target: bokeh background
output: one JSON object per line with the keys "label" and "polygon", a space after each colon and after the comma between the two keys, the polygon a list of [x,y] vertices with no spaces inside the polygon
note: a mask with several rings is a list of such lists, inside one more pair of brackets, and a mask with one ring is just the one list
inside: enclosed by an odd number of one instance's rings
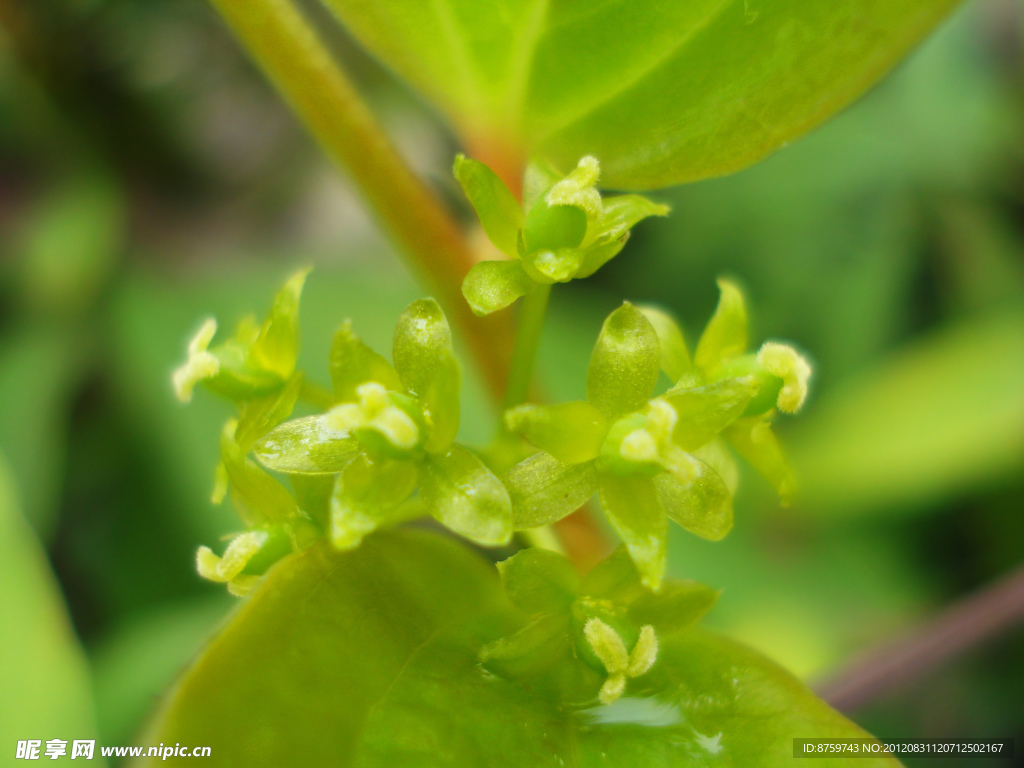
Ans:
{"label": "bokeh background", "polygon": [[[305,367],[325,381],[329,334],[347,316],[377,348],[388,349],[392,324],[404,305],[421,293],[348,184],[327,162],[201,0],[2,0],[0,7],[0,747],[6,756],[14,740],[93,732],[103,745],[130,744],[168,685],[234,605],[221,589],[195,576],[194,550],[240,528],[232,510],[209,503],[219,431],[229,407],[202,392],[188,408],[174,401],[169,378],[198,322],[212,313],[226,323],[266,307],[277,284],[296,265],[314,263],[302,310]],[[734,275],[748,290],[757,338],[792,339],[816,362],[812,399],[800,419],[779,424],[803,484],[796,504],[784,511],[754,474],[744,475],[734,533],[716,545],[673,530],[671,570],[725,589],[708,622],[756,646],[815,685],[840,671],[859,653],[914,631],[949,605],[1024,562],[1024,9],[1018,0],[977,0],[963,9],[877,89],[819,131],[739,175],[660,192],[674,210],[669,220],[642,223],[626,251],[590,280],[557,291],[539,362],[546,391],[556,399],[580,397],[589,350],[604,315],[623,298],[657,302],[676,312],[693,337],[715,307],[717,274]],[[850,715],[881,737],[1015,737],[1024,756],[1024,629],[1018,624],[907,686],[886,691]],[[308,5],[412,165],[470,221],[448,169],[458,145],[427,107],[358,50],[317,5]],[[465,439],[485,443],[494,415],[477,382],[465,394]]]}

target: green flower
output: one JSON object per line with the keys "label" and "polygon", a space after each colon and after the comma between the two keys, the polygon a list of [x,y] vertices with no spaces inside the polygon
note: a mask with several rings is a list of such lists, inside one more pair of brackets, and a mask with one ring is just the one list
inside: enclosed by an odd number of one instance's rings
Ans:
{"label": "green flower", "polygon": [[209,348],[219,326],[213,317],[206,320],[188,346],[188,359],[173,373],[173,382],[177,398],[183,402],[190,402],[195,386],[201,383],[212,391],[238,403],[273,394],[283,388],[294,374],[299,350],[298,310],[302,289],[309,269],[294,275],[277,294],[272,308],[262,326],[257,326],[253,318],[246,318],[239,325],[234,336],[214,347]]}
{"label": "green flower", "polygon": [[230,593],[241,596],[249,592],[267,567],[291,551],[304,548],[318,535],[316,526],[285,487],[246,456],[256,440],[292,414],[302,388],[303,374],[295,370],[299,348],[298,310],[301,293],[308,270],[303,270],[289,279],[277,295],[265,321],[259,327],[251,317],[242,321],[234,336],[215,347],[209,347],[218,327],[215,320],[207,319],[189,345],[187,361],[172,375],[177,398],[188,402],[197,383],[235,402],[239,417],[228,420],[220,436],[221,459],[217,466],[213,501],[218,504],[229,494],[242,520],[252,529],[235,537],[220,558],[205,546],[197,552],[197,569],[204,578],[227,584]]}
{"label": "green flower", "polygon": [[638,195],[626,195],[603,199],[596,188],[600,171],[598,161],[592,157],[583,157],[575,170],[562,178],[534,163],[527,173],[522,207],[498,176],[485,165],[460,155],[455,160],[454,174],[474,207],[489,239],[509,260],[480,262],[471,269],[463,284],[463,293],[475,313],[485,315],[506,307],[538,287],[590,276],[623,249],[633,225],[652,215],[666,215],[669,209]]}
{"label": "green flower", "polygon": [[436,301],[430,299],[413,302],[402,315],[395,330],[392,365],[362,342],[347,321],[336,334],[329,359],[336,405],[326,413],[287,421],[256,442],[253,454],[265,467],[299,477],[326,479],[331,485],[327,530],[334,545],[342,549],[357,546],[365,535],[379,527],[428,512],[450,529],[482,545],[505,545],[512,535],[511,503],[505,488],[475,453],[455,442],[459,424],[460,369],[453,353],[450,326]]}
{"label": "green flower", "polygon": [[774,486],[783,504],[788,504],[795,491],[795,480],[771,426],[776,411],[793,414],[801,409],[807,397],[811,366],[792,346],[771,342],[764,343],[756,353],[748,353],[748,319],[742,292],[729,281],[719,279],[720,301],[697,346],[692,366],[679,372],[675,389],[682,389],[695,384],[706,384],[737,376],[753,376],[759,383],[757,396],[751,400],[743,414],[723,431],[723,438]]}
{"label": "green flower", "polygon": [[[630,680],[644,676],[657,662],[659,639],[688,630],[713,606],[719,594],[701,583],[690,581],[669,581],[657,596],[645,589],[629,556],[620,548],[581,580],[565,556],[542,549],[526,549],[497,565],[508,599],[524,616],[515,632],[485,646],[479,654],[483,665],[494,674],[517,679],[525,685],[551,689],[563,700],[575,705],[588,705],[596,697],[601,704],[611,704],[623,695]],[[579,662],[566,664],[566,658]]]}
{"label": "green flower", "polygon": [[[762,457],[765,431],[775,399],[793,406],[806,389],[806,362],[781,345],[765,345],[760,356],[745,358],[746,320],[736,314],[738,292],[730,290],[699,343],[695,364],[691,362],[682,332],[670,317],[656,310],[624,305],[607,317],[594,349],[587,374],[587,400],[550,406],[527,404],[509,410],[504,417],[509,431],[520,433],[542,451],[510,469],[503,478],[512,500],[515,529],[527,529],[550,524],[576,510],[597,490],[603,510],[625,544],[648,588],[657,589],[664,573],[668,519],[704,538],[719,540],[732,528],[736,465],[719,436],[726,436],[744,456]],[[659,397],[652,397],[661,370],[678,383]]]}

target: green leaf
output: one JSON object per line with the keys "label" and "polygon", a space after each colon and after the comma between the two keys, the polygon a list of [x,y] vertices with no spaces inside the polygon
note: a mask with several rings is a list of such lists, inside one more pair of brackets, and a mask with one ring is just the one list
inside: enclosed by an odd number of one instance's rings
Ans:
{"label": "green leaf", "polygon": [[487,165],[458,154],[454,164],[454,174],[477,214],[485,233],[494,245],[509,257],[515,258],[517,254],[517,240],[524,223],[523,211],[518,202],[498,176]]}
{"label": "green leaf", "polygon": [[678,416],[673,432],[673,438],[683,450],[692,451],[706,444],[731,423],[741,416],[758,389],[758,381],[753,377],[722,379],[708,385],[671,390],[663,396]]}
{"label": "green leaf", "polygon": [[365,536],[384,524],[396,522],[395,513],[414,491],[417,478],[416,466],[413,462],[387,459],[374,460],[363,454],[357,454],[346,465],[336,479],[330,506],[330,540],[337,549],[350,549],[359,545]]}
{"label": "green leaf", "polygon": [[707,539],[716,541],[722,539],[731,530],[733,523],[733,501],[731,492],[719,474],[709,465],[691,455],[693,476],[680,478],[671,472],[665,472],[655,477],[653,481],[660,501],[668,517],[690,532]]}
{"label": "green leaf", "polygon": [[642,0],[588,4],[522,0],[483,4],[470,0],[415,4],[353,0],[326,0],[361,43],[420,90],[450,118],[468,146],[483,147],[499,156],[540,157],[567,171],[586,153],[602,161],[603,183],[611,188],[656,188],[736,171],[794,140],[844,108],[884,75],[957,4],[954,0],[872,0],[828,3],[698,0],[682,3]]}
{"label": "green leaf", "polygon": [[437,302],[432,299],[424,299],[412,303],[400,317],[395,330],[393,348],[393,360],[400,379],[407,390],[421,401],[425,415],[432,427],[425,449],[432,452],[443,450],[450,445],[457,435],[459,423],[459,397],[461,373],[453,352],[451,331],[447,319]]}
{"label": "green leaf", "polygon": [[570,604],[575,598],[579,583],[579,577],[572,565],[564,555],[538,548],[528,548],[497,564],[506,595],[514,605],[529,613],[551,612],[559,610],[567,611]]}
{"label": "green leaf", "polygon": [[647,319],[634,307],[627,302],[607,316],[591,356],[587,374],[587,399],[607,416],[614,417],[640,409],[652,395],[660,369],[660,348],[657,334]]}
{"label": "green leaf", "polygon": [[[570,707],[549,688],[503,674],[481,674],[479,654],[518,626],[491,567],[467,549],[433,534],[395,531],[374,533],[359,549],[341,554],[321,545],[278,564],[184,674],[141,744],[207,744],[226,768],[266,768],[289,765],[377,768],[516,766],[595,768],[602,766],[773,766],[791,763],[793,737],[866,737],[865,733],[812,695],[796,678],[748,648],[714,634],[694,629],[660,635],[657,660],[651,672],[630,682],[624,697],[608,708],[592,702]],[[574,675],[581,662],[570,653],[554,658],[547,678]],[[186,766],[188,758],[144,759],[142,766]],[[857,762],[865,768],[897,768],[893,759],[867,758]],[[806,768],[822,768],[832,760],[807,758]],[[539,644],[559,627],[545,626]]]}
{"label": "green leaf", "polygon": [[34,312],[53,317],[76,318],[94,306],[119,259],[127,231],[127,202],[125,192],[116,177],[94,169],[82,174],[67,166],[61,177],[41,190],[43,194],[21,214],[19,223],[24,234],[17,242],[20,272],[17,290],[20,300]]}
{"label": "green leaf", "polygon": [[337,430],[329,426],[329,415],[321,414],[294,419],[278,426],[254,445],[253,452],[258,461],[268,468],[277,471],[296,474],[333,474],[339,472],[360,449],[358,440],[347,432]]}
{"label": "green leaf", "polygon": [[358,400],[356,390],[361,384],[371,381],[382,384],[387,390],[400,391],[401,383],[392,365],[381,355],[365,344],[353,330],[351,320],[345,320],[335,333],[329,355],[329,370],[337,402],[354,402]]}
{"label": "green leaf", "polygon": [[5,404],[0,410],[0,449],[7,453],[12,473],[21,491],[23,514],[44,541],[48,539],[53,529],[62,488],[60,478],[64,460],[69,402],[78,383],[82,364],[87,359],[85,345],[60,329],[37,323],[18,333],[12,333],[0,342],[0,401]]}
{"label": "green leaf", "polygon": [[563,462],[576,463],[588,461],[597,457],[609,428],[608,421],[596,407],[584,401],[574,401],[566,403],[551,405],[524,404],[507,411],[504,418],[505,424],[509,431],[520,434],[538,448]]}
{"label": "green leaf", "polygon": [[[0,739],[11,760],[18,740],[60,738],[69,740],[97,738],[87,662],[70,622],[57,582],[48,564],[46,556],[17,506],[14,489],[5,461],[0,460],[0,585],[4,598],[0,606],[0,624],[3,628],[3,652],[0,656],[0,675],[5,693],[0,699]],[[104,763],[97,748],[95,758]]]}
{"label": "green leaf", "polygon": [[667,540],[667,524],[665,512],[650,478],[642,477],[623,477],[602,473],[598,480],[598,488],[601,505],[606,515],[625,545],[641,577],[643,584],[650,589],[657,590],[660,585],[665,567]]}
{"label": "green leaf", "polygon": [[483,316],[505,308],[521,297],[531,292],[537,287],[537,283],[525,272],[522,262],[517,259],[513,261],[486,261],[475,264],[470,270],[463,282],[462,289],[463,294],[475,314]]}
{"label": "green leaf", "polygon": [[452,445],[446,453],[429,455],[421,465],[419,487],[420,493],[430,513],[448,528],[484,546],[504,545],[510,540],[512,532],[512,511],[509,496],[504,486],[474,453],[459,445]]}
{"label": "green leaf", "polygon": [[814,403],[815,413],[794,433],[791,448],[801,487],[800,498],[810,508],[845,514],[898,509],[912,511],[931,508],[929,502],[977,488],[997,477],[1019,476],[1024,442],[1024,311],[1007,308],[960,321],[909,346]]}
{"label": "green leaf", "polygon": [[593,494],[598,486],[593,462],[570,464],[564,463],[545,453],[537,453],[512,468],[501,478],[508,492],[512,506],[513,524],[515,530],[524,530],[548,525],[567,516],[581,507]]}
{"label": "green leaf", "polygon": [[719,279],[718,284],[721,293],[719,302],[714,314],[708,323],[698,343],[694,359],[696,366],[708,376],[713,375],[718,367],[726,360],[743,354],[746,350],[748,342],[748,322],[744,299],[740,290],[730,281]]}
{"label": "green leaf", "polygon": [[648,320],[655,330],[659,340],[661,358],[661,369],[674,384],[692,369],[692,363],[686,343],[684,333],[676,321],[667,313],[655,307],[647,305],[639,305],[638,309]]}

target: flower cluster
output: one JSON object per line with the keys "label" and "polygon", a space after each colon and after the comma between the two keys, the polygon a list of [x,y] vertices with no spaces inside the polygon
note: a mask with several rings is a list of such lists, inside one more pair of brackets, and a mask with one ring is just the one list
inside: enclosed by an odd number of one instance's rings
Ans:
{"label": "flower cluster", "polygon": [[[771,480],[785,501],[792,492],[793,480],[770,426],[775,409],[796,412],[806,395],[810,366],[789,346],[768,342],[755,354],[747,354],[747,318],[741,293],[733,284],[720,280],[721,299],[691,358],[681,328],[662,311],[624,304],[607,318],[593,351],[586,380],[587,400],[553,405],[520,405],[504,414],[507,428],[522,435],[540,451],[509,470],[502,478],[511,496],[516,530],[547,525],[569,515],[597,491],[604,512],[624,542],[648,588],[658,589],[665,567],[668,519],[707,539],[720,539],[731,529],[737,469],[726,442]],[[662,370],[674,384],[662,394],[653,396]]]}
{"label": "flower cluster", "polygon": [[[551,405],[522,404],[505,412],[506,427],[540,449],[498,477],[479,454],[457,442],[461,375],[446,317],[430,298],[411,303],[396,324],[391,363],[364,343],[346,320],[335,334],[328,359],[333,390],[317,390],[296,368],[299,347],[298,308],[305,272],[286,282],[262,327],[247,319],[231,339],[211,348],[217,324],[208,320],[190,344],[188,360],[174,375],[176,391],[186,401],[198,383],[234,401],[239,413],[224,426],[214,499],[230,494],[249,530],[232,539],[221,557],[203,546],[197,556],[198,571],[206,578],[225,583],[234,594],[245,594],[268,567],[289,552],[326,537],[338,549],[354,548],[374,529],[425,515],[482,546],[507,545],[514,531],[549,525],[576,510],[597,492],[606,515],[621,537],[647,588],[658,590],[664,573],[668,519],[707,539],[719,539],[731,529],[737,472],[729,445],[765,475],[786,500],[794,485],[770,423],[776,410],[795,412],[805,399],[810,367],[790,346],[766,342],[757,353],[747,353],[747,320],[742,295],[734,285],[721,281],[721,301],[691,357],[680,327],[662,311],[624,304],[606,319],[592,354],[586,381],[587,400]],[[635,664],[616,652],[605,659],[617,687]],[[300,399],[318,404],[320,412],[291,418]],[[673,384],[659,396],[653,396],[662,371]],[[610,639],[601,645],[609,655],[620,646]],[[288,477],[291,492],[268,470]],[[595,643],[603,629],[596,623],[590,630]]]}
{"label": "flower cluster", "polygon": [[[189,400],[197,383],[234,401],[239,415],[224,426],[214,499],[220,502],[229,492],[249,530],[233,538],[222,556],[203,546],[197,554],[197,569],[204,578],[226,583],[233,594],[244,595],[268,567],[287,553],[326,537],[339,549],[353,548],[373,529],[428,514],[453,531],[486,547],[507,544],[512,536],[511,502],[502,483],[475,452],[455,442],[459,426],[461,370],[453,352],[450,327],[438,304],[432,298],[413,302],[400,317],[394,335],[393,364],[367,346],[345,321],[334,335],[329,360],[333,391],[316,391],[296,368],[299,347],[298,308],[305,272],[287,282],[261,329],[247,319],[233,338],[211,349],[217,323],[207,320],[189,346],[188,359],[172,377],[180,400]],[[318,404],[324,412],[290,419],[300,399]],[[268,470],[288,476],[291,492]]]}
{"label": "flower cluster", "polygon": [[472,268],[463,283],[463,293],[475,313],[485,315],[506,307],[519,298],[542,286],[590,276],[623,249],[633,225],[650,216],[665,216],[669,208],[634,194],[603,199],[596,187],[600,172],[598,160],[588,156],[579,161],[578,167],[563,177],[538,164],[531,164],[526,175],[522,207],[495,173],[484,164],[459,155],[455,161],[454,174],[475,210],[489,239],[509,260],[483,261]]}

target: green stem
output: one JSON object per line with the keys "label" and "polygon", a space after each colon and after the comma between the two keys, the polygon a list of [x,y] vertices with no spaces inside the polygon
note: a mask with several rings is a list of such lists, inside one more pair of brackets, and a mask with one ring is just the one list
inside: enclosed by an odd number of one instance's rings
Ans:
{"label": "green stem", "polygon": [[529,396],[537,350],[543,326],[551,290],[551,285],[541,285],[522,300],[518,318],[518,326],[503,406],[503,410],[516,406],[526,401]]}
{"label": "green stem", "polygon": [[310,25],[290,0],[210,0],[238,38],[309,129],[326,153],[347,171],[375,213],[411,263],[426,280],[464,334],[492,390],[500,398],[507,375],[511,332],[503,318],[484,323],[473,315],[459,290],[463,277],[476,260],[460,228],[433,193],[415,176],[390,142],[378,122]]}

